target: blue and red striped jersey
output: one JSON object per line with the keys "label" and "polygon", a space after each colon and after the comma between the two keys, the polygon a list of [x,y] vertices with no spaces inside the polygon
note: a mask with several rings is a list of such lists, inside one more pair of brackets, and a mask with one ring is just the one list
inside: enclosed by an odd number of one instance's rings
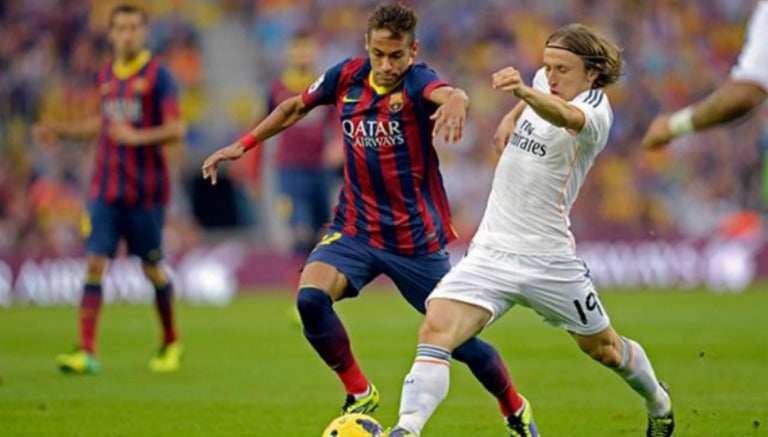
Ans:
{"label": "blue and red striped jersey", "polygon": [[148,57],[143,65],[131,75],[118,75],[111,63],[103,68],[98,74],[97,82],[101,100],[101,130],[98,142],[93,175],[89,191],[89,199],[130,207],[139,206],[149,208],[167,204],[169,197],[169,179],[166,159],[162,144],[122,145],[111,139],[108,133],[111,123],[125,122],[136,128],[147,128],[161,125],[166,119],[179,117],[179,111],[177,86],[168,69],[153,57]]}
{"label": "blue and red striped jersey", "polygon": [[302,93],[302,98],[306,106],[335,105],[341,120],[344,137],[344,172],[345,182],[340,192],[331,228],[361,240],[374,247],[405,255],[421,255],[436,252],[457,237],[451,222],[451,215],[431,135],[433,123],[429,118],[438,107],[427,98],[434,89],[448,84],[424,64],[411,65],[397,85],[380,95],[371,83],[371,64],[368,58],[348,59],[329,69]]}
{"label": "blue and red striped jersey", "polygon": [[[323,157],[326,144],[334,137],[338,136],[336,121],[336,113],[329,107],[327,111],[313,111],[289,129],[282,132],[277,137],[278,147],[276,157],[277,165],[283,168],[306,169],[313,169],[318,170],[324,167]],[[305,80],[287,72],[283,76],[273,82],[270,89],[268,112],[272,112],[281,102],[300,93],[315,77]]]}

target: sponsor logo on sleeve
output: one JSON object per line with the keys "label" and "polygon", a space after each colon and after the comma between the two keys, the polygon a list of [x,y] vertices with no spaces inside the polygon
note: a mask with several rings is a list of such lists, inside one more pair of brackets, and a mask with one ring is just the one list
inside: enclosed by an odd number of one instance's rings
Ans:
{"label": "sponsor logo on sleeve", "polygon": [[308,90],[309,94],[314,92],[320,87],[324,80],[325,76],[325,74],[323,74],[314,81],[310,86]]}

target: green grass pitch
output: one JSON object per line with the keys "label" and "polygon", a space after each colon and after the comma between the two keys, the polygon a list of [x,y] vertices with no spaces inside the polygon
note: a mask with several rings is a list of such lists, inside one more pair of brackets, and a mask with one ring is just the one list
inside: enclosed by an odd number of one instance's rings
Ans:
{"label": "green grass pitch", "polygon": [[[173,375],[155,375],[145,366],[159,336],[153,308],[146,306],[108,306],[103,313],[100,335],[102,370],[99,376],[64,376],[54,368],[53,356],[72,347],[76,338],[76,310],[72,308],[14,308],[0,311],[0,436],[319,436],[325,425],[336,416],[344,396],[340,385],[288,319],[289,294],[277,292],[245,294],[227,308],[179,306],[178,315],[186,353],[183,371]],[[679,436],[768,436],[768,288],[759,286],[741,295],[717,295],[699,291],[659,292],[602,292],[603,303],[609,309],[615,328],[644,345],[660,376],[671,385]],[[543,324],[531,310],[516,308],[482,335],[500,349],[521,392],[531,400],[543,436],[644,436],[645,418],[642,402],[619,378],[580,353],[567,334]],[[414,355],[419,318],[394,291],[387,288],[365,291],[360,298],[336,305],[348,328],[359,363],[381,390],[383,401],[375,415],[385,426],[395,422],[401,382]],[[485,393],[463,365],[454,363],[450,393],[425,430],[424,436],[505,436],[494,400]]]}

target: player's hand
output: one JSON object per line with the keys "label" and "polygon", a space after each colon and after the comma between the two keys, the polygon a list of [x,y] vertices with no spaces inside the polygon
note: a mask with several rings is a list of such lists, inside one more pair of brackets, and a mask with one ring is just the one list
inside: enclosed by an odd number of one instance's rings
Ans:
{"label": "player's hand", "polygon": [[647,130],[641,142],[642,147],[651,150],[658,150],[664,148],[674,137],[669,128],[669,114],[661,114],[654,118],[654,119]]}
{"label": "player's hand", "polygon": [[218,150],[205,159],[202,166],[202,171],[203,179],[210,179],[212,185],[215,185],[217,181],[217,166],[221,161],[234,160],[239,159],[245,152],[243,146],[238,143],[233,143],[233,144]]}
{"label": "player's hand", "polygon": [[109,127],[108,132],[110,137],[117,143],[128,145],[134,145],[141,144],[141,138],[138,130],[132,126],[124,122],[112,122]]}
{"label": "player's hand", "polygon": [[511,92],[518,97],[522,97],[527,87],[522,79],[519,71],[513,67],[506,67],[492,74],[492,85],[493,89]]}
{"label": "player's hand", "polygon": [[435,112],[430,118],[434,123],[432,134],[433,138],[438,136],[441,130],[443,131],[443,138],[446,143],[451,142],[456,143],[463,137],[463,131],[467,113],[466,100],[458,95],[451,95],[443,104],[439,106]]}
{"label": "player's hand", "polygon": [[32,137],[35,142],[39,144],[53,144],[59,140],[59,136],[54,127],[51,123],[45,122],[35,123],[32,127]]}

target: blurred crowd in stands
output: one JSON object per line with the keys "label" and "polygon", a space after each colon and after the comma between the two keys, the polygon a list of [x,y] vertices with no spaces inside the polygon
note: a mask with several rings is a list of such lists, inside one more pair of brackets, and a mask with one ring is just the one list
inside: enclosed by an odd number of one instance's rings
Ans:
{"label": "blurred crowd in stands", "polygon": [[[545,37],[557,27],[576,20],[595,27],[624,47],[625,75],[610,91],[615,120],[609,144],[596,163],[571,216],[577,239],[713,235],[745,211],[764,212],[763,179],[764,149],[768,148],[768,121],[762,112],[732,127],[686,137],[662,154],[640,150],[639,140],[650,119],[660,108],[679,108],[725,81],[743,43],[745,24],[755,2],[744,0],[411,0],[419,15],[419,58],[469,94],[472,102],[466,138],[458,145],[437,144],[458,231],[466,242],[482,216],[496,158],[490,144],[497,123],[516,101],[510,96],[491,90],[491,72],[512,64],[531,78],[540,61]],[[170,255],[205,240],[235,237],[266,249],[278,247],[281,223],[274,219],[269,147],[228,167],[227,177],[214,192],[199,178],[200,161],[209,152],[234,140],[265,113],[268,83],[281,71],[283,46],[295,32],[310,28],[321,44],[320,71],[346,57],[362,55],[367,16],[377,2],[365,0],[136,0],[151,13],[150,48],[167,62],[180,85],[182,112],[189,128],[186,148],[167,149],[173,163],[174,192],[165,239]],[[81,250],[79,227],[93,156],[92,143],[33,144],[29,125],[40,118],[73,120],[98,110],[98,96],[92,87],[93,73],[111,58],[105,35],[108,12],[116,2],[100,0],[5,0],[0,3],[0,255],[78,254]]]}

